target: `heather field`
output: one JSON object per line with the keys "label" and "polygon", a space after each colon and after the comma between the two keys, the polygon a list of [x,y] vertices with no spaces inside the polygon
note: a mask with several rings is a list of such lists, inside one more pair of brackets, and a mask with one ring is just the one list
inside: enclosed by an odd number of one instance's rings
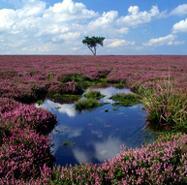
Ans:
{"label": "heather field", "polygon": [[[187,56],[0,56],[0,184],[4,185],[20,185],[24,184],[33,185],[47,184],[54,185],[119,185],[144,185],[187,184],[187,71]],[[128,98],[135,102],[141,102],[144,106],[148,114],[147,121],[149,126],[159,134],[158,138],[154,143],[145,145],[134,149],[122,147],[121,152],[110,160],[108,160],[100,164],[82,164],[74,166],[56,166],[50,151],[50,143],[48,135],[54,128],[57,121],[55,116],[51,113],[41,108],[35,106],[36,102],[40,103],[47,98],[56,102],[73,101],[85,91],[89,87],[103,87],[108,86],[125,87],[130,89],[135,93],[135,97]],[[116,97],[124,104],[132,104],[126,101],[125,97]],[[91,94],[88,96],[101,96],[98,94]]]}
{"label": "heather field", "polygon": [[74,83],[67,83],[62,88],[60,81],[64,75],[78,73],[92,79],[97,79],[104,74],[109,81],[117,81],[121,80],[126,82],[127,86],[132,87],[141,85],[148,86],[152,85],[156,81],[160,79],[168,78],[168,75],[173,80],[176,89],[181,89],[186,91],[187,87],[187,56],[125,56],[127,57],[119,56],[102,56],[98,57],[82,56],[0,56],[0,75],[1,79],[0,86],[0,93],[2,97],[7,97],[17,99],[23,99],[24,95],[31,98],[33,91],[33,89],[53,91],[61,90],[65,92],[70,90],[74,91]]}

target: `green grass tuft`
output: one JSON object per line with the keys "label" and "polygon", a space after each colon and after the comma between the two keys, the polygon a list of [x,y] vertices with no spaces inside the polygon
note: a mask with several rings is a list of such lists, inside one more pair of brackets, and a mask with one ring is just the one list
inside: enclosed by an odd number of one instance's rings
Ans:
{"label": "green grass tuft", "polygon": [[56,102],[63,103],[71,103],[75,102],[79,100],[81,96],[80,95],[70,94],[64,94],[56,93],[52,95],[51,94],[49,98]]}
{"label": "green grass tuft", "polygon": [[150,124],[151,127],[161,130],[174,130],[183,132],[187,132],[187,96],[181,92],[177,92],[173,90],[172,85],[170,81],[165,82],[165,83],[161,82],[152,94],[143,98],[143,102],[145,106],[145,107],[149,114],[148,116],[148,120]]}
{"label": "green grass tuft", "polygon": [[100,104],[97,100],[92,98],[87,98],[89,99],[82,99],[78,101],[75,105],[77,110],[82,111],[82,110],[91,109],[99,106]]}
{"label": "green grass tuft", "polygon": [[91,91],[87,92],[85,95],[84,93],[84,97],[88,98],[97,99],[98,100],[104,97],[105,96],[100,93],[101,92],[95,91]]}
{"label": "green grass tuft", "polygon": [[39,105],[42,105],[44,101],[45,100],[40,100],[42,99],[36,101],[38,102],[35,102]]}
{"label": "green grass tuft", "polygon": [[130,106],[140,103],[140,97],[138,95],[134,94],[117,94],[113,96],[110,98],[116,102],[115,104],[125,106]]}

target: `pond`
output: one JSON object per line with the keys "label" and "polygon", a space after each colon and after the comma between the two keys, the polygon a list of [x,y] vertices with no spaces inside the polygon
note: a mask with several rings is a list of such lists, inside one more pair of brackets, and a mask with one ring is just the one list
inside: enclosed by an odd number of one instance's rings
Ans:
{"label": "pond", "polygon": [[155,137],[154,133],[146,128],[146,120],[147,114],[142,104],[127,107],[121,106],[116,106],[110,98],[113,95],[120,93],[131,93],[130,89],[119,89],[112,87],[107,88],[91,89],[87,91],[93,90],[98,91],[105,96],[99,101],[103,102],[102,106],[89,110],[79,112],[75,108],[75,104],[59,104],[47,99],[43,104],[39,106],[53,113],[57,119],[57,125],[51,133],[50,136],[52,146],[51,147],[51,151],[55,158],[57,165],[78,164],[86,162],[90,163],[100,163],[113,157],[120,152],[122,145],[133,148],[141,146],[143,144],[153,142]]}

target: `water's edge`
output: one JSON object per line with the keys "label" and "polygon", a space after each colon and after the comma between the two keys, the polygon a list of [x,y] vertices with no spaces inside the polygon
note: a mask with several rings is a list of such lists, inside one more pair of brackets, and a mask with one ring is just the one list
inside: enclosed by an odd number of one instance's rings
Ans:
{"label": "water's edge", "polygon": [[113,95],[120,93],[133,93],[128,89],[119,89],[112,87],[106,87],[108,88],[88,89],[89,90],[98,91],[105,97],[100,100],[103,105],[94,109],[80,112],[76,111],[74,103],[70,104],[62,104],[56,103],[50,100],[45,100],[42,105],[37,105],[37,107],[43,108],[49,111],[55,115],[57,119],[57,124],[56,126],[49,136],[51,140],[51,151],[55,158],[58,165],[77,164],[85,162],[99,163],[111,158],[120,152],[120,147],[123,145],[134,148],[142,145],[146,143],[152,143],[154,140],[154,133],[147,129],[145,129],[147,114],[141,103],[130,107],[115,106],[110,98]]}

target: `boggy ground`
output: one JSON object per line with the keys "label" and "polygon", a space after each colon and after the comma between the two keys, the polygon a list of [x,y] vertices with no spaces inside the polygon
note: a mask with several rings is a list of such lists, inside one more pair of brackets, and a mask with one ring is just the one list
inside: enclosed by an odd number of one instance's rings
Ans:
{"label": "boggy ground", "polygon": [[[0,56],[0,184],[94,184],[172,184],[186,184],[187,168],[187,139],[185,134],[187,126],[186,119],[186,104],[185,100],[187,89],[187,56],[101,56],[97,57],[87,56]],[[133,150],[123,150],[118,156],[107,162],[100,165],[82,165],[74,167],[67,167],[57,168],[52,166],[52,157],[49,151],[49,144],[47,135],[55,124],[55,119],[53,115],[41,109],[36,108],[33,103],[46,97],[62,101],[68,97],[74,100],[90,85],[103,86],[111,83],[117,86],[128,86],[141,96],[151,93],[141,89],[142,87],[153,90],[158,89],[144,100],[145,106],[150,113],[150,118],[157,124],[162,124],[171,130],[177,125],[184,133],[171,135],[164,134],[164,138],[151,145],[145,146],[141,148]],[[168,79],[173,82],[172,89],[167,86],[166,90],[157,86],[159,81],[163,79]],[[171,94],[180,90],[181,96]]]}

